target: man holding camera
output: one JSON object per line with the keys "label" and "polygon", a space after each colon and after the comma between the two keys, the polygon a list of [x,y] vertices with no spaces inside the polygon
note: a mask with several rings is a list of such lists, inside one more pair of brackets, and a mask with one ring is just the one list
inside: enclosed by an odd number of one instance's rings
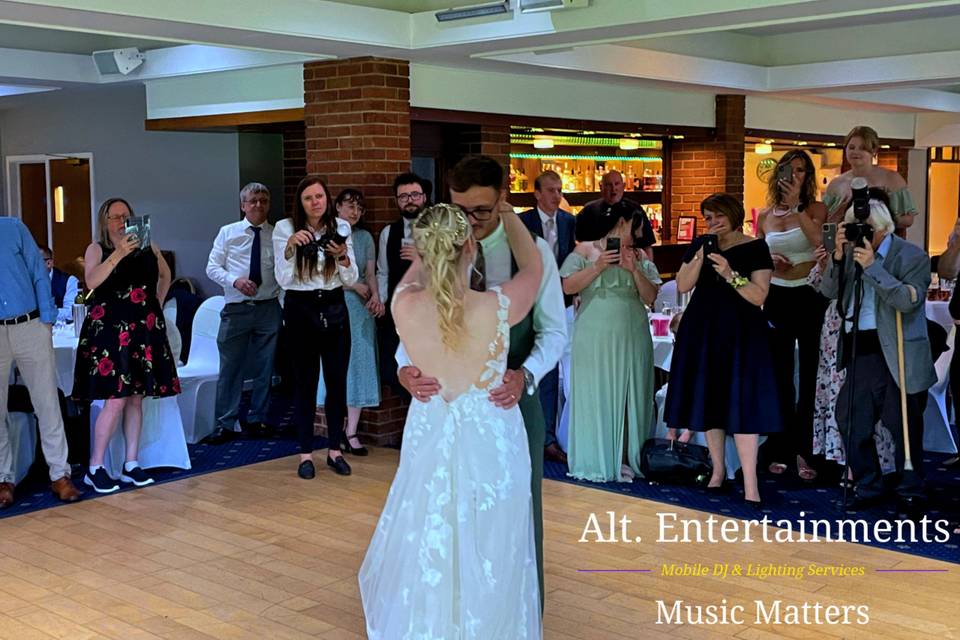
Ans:
{"label": "man holding camera", "polygon": [[[859,194],[855,188],[853,210],[847,212],[846,223],[837,229],[836,246],[825,270],[820,291],[829,298],[839,298],[838,309],[845,321],[838,348],[838,366],[847,370],[847,376],[839,395],[836,411],[838,425],[845,438],[847,459],[854,477],[855,495],[847,507],[855,510],[876,504],[884,495],[883,481],[873,435],[878,419],[891,432],[896,448],[896,475],[893,488],[906,511],[913,511],[922,505],[922,462],[923,416],[928,390],[937,380],[932,358],[925,315],[925,294],[931,278],[929,257],[919,248],[894,235],[895,226],[882,195],[872,190],[868,197],[865,183]],[[902,386],[905,397],[907,444],[904,439]]]}

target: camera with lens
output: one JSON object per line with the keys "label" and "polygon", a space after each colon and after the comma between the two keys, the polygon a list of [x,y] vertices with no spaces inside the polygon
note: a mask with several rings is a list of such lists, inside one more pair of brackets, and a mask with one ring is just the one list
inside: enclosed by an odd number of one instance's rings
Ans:
{"label": "camera with lens", "polygon": [[346,242],[347,237],[336,233],[326,233],[322,236],[307,244],[298,246],[297,250],[305,259],[312,260],[318,258],[319,254],[324,251],[327,244],[331,242],[340,245]]}
{"label": "camera with lens", "polygon": [[846,240],[858,247],[864,247],[864,239],[872,239],[874,231],[871,225],[866,222],[870,215],[869,194],[869,188],[865,179],[860,176],[852,180],[851,185],[853,210],[856,221],[844,225]]}

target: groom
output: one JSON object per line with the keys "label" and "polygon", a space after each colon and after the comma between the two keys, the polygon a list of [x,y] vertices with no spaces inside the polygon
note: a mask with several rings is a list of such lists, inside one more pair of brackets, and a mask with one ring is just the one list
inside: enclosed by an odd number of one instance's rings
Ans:
{"label": "groom", "polygon": [[[541,238],[536,238],[544,268],[537,298],[530,314],[511,329],[507,369],[501,385],[492,389],[489,398],[497,407],[510,408],[519,404],[528,438],[532,475],[531,480],[541,604],[544,596],[543,574],[541,490],[545,433],[545,421],[537,390],[540,380],[557,365],[567,343],[564,301],[556,260],[547,243]],[[500,217],[501,207],[509,207],[503,187],[505,171],[497,161],[487,156],[468,156],[455,165],[448,177],[452,203],[459,206],[467,216],[479,245],[474,267],[478,272],[471,282],[471,288],[485,288],[499,285],[510,279],[517,270]],[[416,400],[425,401],[440,391],[438,380],[425,377],[414,366],[402,366],[399,371],[400,382]]]}

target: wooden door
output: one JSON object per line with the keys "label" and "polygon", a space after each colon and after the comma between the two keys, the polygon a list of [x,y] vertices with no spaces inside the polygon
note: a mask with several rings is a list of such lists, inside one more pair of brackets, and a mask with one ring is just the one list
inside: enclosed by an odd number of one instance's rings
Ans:
{"label": "wooden door", "polygon": [[[92,206],[90,188],[90,163],[88,159],[74,158],[50,159],[50,212],[52,231],[52,247],[57,267],[72,274],[77,259],[82,257],[92,238]],[[62,220],[57,217],[57,188],[62,188]]]}
{"label": "wooden door", "polygon": [[20,208],[22,222],[27,226],[38,246],[47,246],[48,239],[46,173],[45,162],[19,164],[19,186]]}

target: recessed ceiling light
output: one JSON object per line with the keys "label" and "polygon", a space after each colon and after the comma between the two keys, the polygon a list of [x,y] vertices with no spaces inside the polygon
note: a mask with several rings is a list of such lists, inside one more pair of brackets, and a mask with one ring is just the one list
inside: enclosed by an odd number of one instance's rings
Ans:
{"label": "recessed ceiling light", "polygon": [[772,145],[765,143],[756,143],[754,147],[755,154],[762,155],[770,154],[772,151]]}
{"label": "recessed ceiling light", "polygon": [[619,141],[619,148],[622,150],[635,150],[639,149],[639,140],[632,138],[621,138]]}

